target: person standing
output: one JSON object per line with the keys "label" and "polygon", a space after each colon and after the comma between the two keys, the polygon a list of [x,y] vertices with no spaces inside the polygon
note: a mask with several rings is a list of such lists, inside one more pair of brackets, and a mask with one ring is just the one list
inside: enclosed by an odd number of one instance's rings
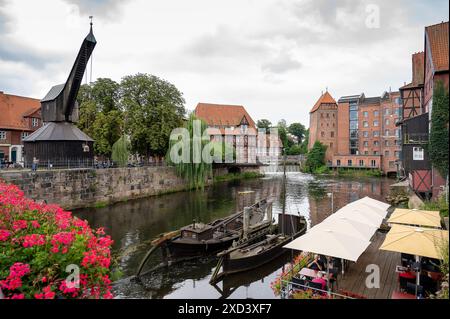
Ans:
{"label": "person standing", "polygon": [[32,167],[32,171],[35,172],[36,172],[38,167],[39,161],[36,157],[33,158]]}

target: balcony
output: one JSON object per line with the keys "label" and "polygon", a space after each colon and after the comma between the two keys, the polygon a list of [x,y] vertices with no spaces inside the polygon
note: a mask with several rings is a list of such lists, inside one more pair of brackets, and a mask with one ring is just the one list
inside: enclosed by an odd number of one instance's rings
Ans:
{"label": "balcony", "polygon": [[404,134],[403,144],[406,145],[425,145],[429,144],[429,136],[428,134],[420,133],[412,133],[410,134]]}

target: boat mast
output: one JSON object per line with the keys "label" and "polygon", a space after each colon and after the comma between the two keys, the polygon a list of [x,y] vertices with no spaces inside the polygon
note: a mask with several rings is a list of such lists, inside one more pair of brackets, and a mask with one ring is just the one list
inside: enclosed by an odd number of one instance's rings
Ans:
{"label": "boat mast", "polygon": [[285,234],[285,221],[286,201],[286,179],[287,181],[286,174],[286,159],[287,161],[286,149],[283,149],[284,153],[283,160],[283,177],[282,194],[283,198],[282,211],[282,216],[281,231],[284,236]]}

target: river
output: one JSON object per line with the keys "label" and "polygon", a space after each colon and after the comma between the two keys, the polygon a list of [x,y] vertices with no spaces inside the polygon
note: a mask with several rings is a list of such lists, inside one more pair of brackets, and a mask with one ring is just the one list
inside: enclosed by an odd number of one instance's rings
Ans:
{"label": "river", "polygon": [[[93,228],[103,227],[114,241],[114,250],[119,255],[118,264],[124,274],[123,278],[114,287],[114,294],[119,298],[174,298],[178,299],[243,298],[268,299],[275,298],[270,285],[290,256],[283,257],[261,268],[248,273],[228,277],[216,287],[210,286],[209,281],[217,261],[213,258],[172,265],[168,270],[160,270],[150,275],[144,276],[139,284],[129,279],[135,272],[142,258],[150,247],[150,242],[160,234],[174,230],[191,223],[194,219],[206,223],[231,214],[264,198],[271,197],[274,202],[273,208],[274,214],[282,212],[282,174],[273,173],[261,179],[220,183],[199,192],[183,192],[122,203],[109,207],[75,211],[75,215],[88,221]],[[306,217],[311,227],[321,222],[333,212],[347,204],[366,196],[384,201],[389,192],[389,186],[394,180],[377,178],[357,179],[319,177],[293,172],[287,174],[286,214],[300,214]],[[149,262],[149,267],[158,263],[160,256],[156,255]]]}

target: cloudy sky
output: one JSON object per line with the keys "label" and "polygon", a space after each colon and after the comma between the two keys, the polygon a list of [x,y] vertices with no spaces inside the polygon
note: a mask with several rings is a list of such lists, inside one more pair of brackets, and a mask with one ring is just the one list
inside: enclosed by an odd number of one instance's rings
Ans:
{"label": "cloudy sky", "polygon": [[274,123],[283,118],[289,122],[309,123],[309,111],[326,87],[336,99],[344,95],[364,93],[372,96],[379,95],[390,88],[394,91],[411,79],[411,54],[424,49],[424,26],[448,20],[448,0],[188,0],[0,0],[0,91],[20,95],[42,98],[51,86],[65,81],[81,43],[89,29],[89,15],[94,15],[94,30],[98,43],[94,53],[93,78],[106,77],[119,81],[123,76],[140,72],[153,74],[172,82],[184,93],[187,109],[193,109],[198,102],[245,105],[254,119],[268,118]]}

